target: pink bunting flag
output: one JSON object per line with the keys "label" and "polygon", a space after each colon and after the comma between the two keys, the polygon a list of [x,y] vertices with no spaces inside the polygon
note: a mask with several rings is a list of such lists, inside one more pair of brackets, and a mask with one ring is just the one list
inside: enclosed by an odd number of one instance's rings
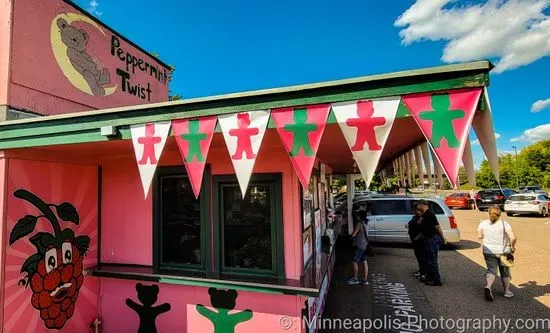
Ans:
{"label": "pink bunting flag", "polygon": [[403,100],[432,148],[436,156],[453,187],[456,187],[456,183],[460,162],[481,92],[481,88],[453,90],[440,93],[427,93],[403,96]]}
{"label": "pink bunting flag", "polygon": [[326,123],[330,108],[330,104],[273,109],[271,113],[278,132],[285,148],[289,154],[291,161],[304,188],[307,188],[311,175],[317,152]]}
{"label": "pink bunting flag", "polygon": [[192,186],[195,197],[199,197],[207,157],[215,128],[217,119],[215,116],[194,119],[189,119],[173,120],[172,125],[178,147],[186,168],[188,176]]}
{"label": "pink bunting flag", "polygon": [[168,122],[146,123],[148,124],[131,125],[130,128],[133,146],[145,197],[147,197],[153,177],[168,136],[170,128],[170,122]]}

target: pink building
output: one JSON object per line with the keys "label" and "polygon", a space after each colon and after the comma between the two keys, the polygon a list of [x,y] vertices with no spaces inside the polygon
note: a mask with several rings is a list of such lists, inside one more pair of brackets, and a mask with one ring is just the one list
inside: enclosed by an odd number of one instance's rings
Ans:
{"label": "pink building", "polygon": [[[0,101],[5,119],[34,113],[46,116],[0,122],[0,308],[0,333],[83,332],[127,333],[138,332],[313,332],[317,329],[304,325],[321,316],[331,280],[335,257],[334,240],[342,228],[342,218],[331,218],[330,184],[333,175],[358,173],[358,166],[368,174],[388,169],[394,160],[426,141],[427,132],[416,118],[416,106],[444,95],[442,106],[465,109],[463,119],[453,125],[459,139],[458,148],[432,145],[447,173],[452,174],[448,156],[460,160],[472,119],[480,141],[490,156],[492,129],[486,91],[491,64],[486,61],[386,74],[325,83],[157,104],[167,99],[167,67],[67,2],[21,0],[0,2],[0,44],[11,52],[0,54]],[[349,142],[349,127],[359,128],[357,119],[374,117],[377,123]],[[342,120],[349,105],[352,109],[354,123]],[[385,117],[374,113],[387,108]],[[377,156],[375,162],[363,156]]]}

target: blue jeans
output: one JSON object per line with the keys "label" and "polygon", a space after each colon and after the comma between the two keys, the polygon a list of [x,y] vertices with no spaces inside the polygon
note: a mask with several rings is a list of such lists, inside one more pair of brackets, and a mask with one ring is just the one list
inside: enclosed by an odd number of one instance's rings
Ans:
{"label": "blue jeans", "polygon": [[441,282],[441,278],[439,270],[438,259],[438,252],[442,244],[442,239],[438,235],[427,239],[425,246],[424,253],[424,260],[427,277],[427,281]]}

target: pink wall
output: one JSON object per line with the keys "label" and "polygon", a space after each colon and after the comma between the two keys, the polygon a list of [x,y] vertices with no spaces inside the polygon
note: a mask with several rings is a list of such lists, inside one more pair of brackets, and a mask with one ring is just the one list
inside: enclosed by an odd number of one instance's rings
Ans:
{"label": "pink wall", "polygon": [[[128,155],[122,158],[113,160],[103,165],[101,257],[102,262],[152,265],[152,197],[151,192],[145,200],[134,155]],[[286,277],[292,279],[299,279],[302,272],[301,229],[301,205],[299,197],[299,183],[291,163],[274,130],[269,130],[266,134],[253,173],[283,173],[283,209],[285,268]],[[206,162],[211,165],[212,175],[235,174],[226,148],[214,146],[210,151]],[[163,153],[160,161],[160,165],[183,165],[180,155],[173,143],[174,137],[168,137],[167,148]],[[221,134],[217,133],[213,141],[213,145],[220,138]],[[125,202],[121,205],[121,198],[126,198]]]}
{"label": "pink wall", "polygon": [[[8,103],[12,106],[44,114],[55,114],[166,101],[168,97],[168,85],[166,80],[151,75],[151,65],[163,74],[169,72],[153,58],[140,51],[113,33],[105,26],[97,23],[63,0],[17,0],[13,6],[13,38],[11,64],[11,85]],[[4,0],[0,1],[0,28],[6,15],[2,8],[8,8]],[[0,60],[0,74],[2,74],[2,64],[6,56],[3,51]],[[5,38],[6,30],[0,29],[0,43]],[[129,85],[140,88],[133,94],[129,92]],[[78,45],[71,45],[73,38],[76,38]],[[129,74],[119,74],[120,69]],[[127,67],[126,58],[132,63]],[[73,65],[78,58],[79,66]],[[76,68],[87,68],[86,72]]]}
{"label": "pink wall", "polygon": [[10,49],[11,37],[11,0],[0,0],[0,50],[3,50],[0,53],[0,106],[7,104],[9,73],[9,64],[10,52],[4,51]]}
{"label": "pink wall", "polygon": [[[6,236],[7,204],[6,196],[7,192],[6,186],[7,174],[7,161],[4,156],[4,152],[0,150],[0,219],[0,305],[2,304],[5,297],[4,293],[1,288],[4,284],[4,265],[5,251],[4,247],[7,241]],[[3,321],[3,312],[0,308],[0,323],[4,322]],[[0,326],[0,333],[2,329]]]}
{"label": "pink wall", "polygon": [[[46,326],[61,327],[60,332],[89,332],[88,326],[97,315],[98,291],[97,279],[82,275],[82,270],[97,263],[97,166],[30,161],[17,159],[8,159],[7,198],[7,224],[6,236],[12,244],[5,244],[5,264],[3,290],[5,297],[3,304],[4,310],[3,333],[19,332],[51,332]],[[18,190],[26,190],[51,208],[49,214],[46,206],[40,208],[14,193]],[[20,271],[29,258],[35,258],[36,266],[29,265],[29,284],[26,288],[19,284],[27,275]],[[41,234],[52,234],[52,240],[46,237],[40,238]],[[51,221],[58,221],[59,229],[55,231],[56,223]],[[86,255],[82,257],[80,253],[87,249]],[[30,242],[37,237],[41,242]],[[48,218],[40,216],[51,214]]]}
{"label": "pink wall", "polygon": [[[159,315],[156,320],[156,326],[159,332],[193,332],[210,333],[215,332],[212,322],[197,312],[197,304],[202,304],[211,311],[218,312],[212,306],[210,297],[207,288],[165,284],[159,283],[158,288],[158,299],[152,307],[157,307],[166,303],[170,304],[170,310]],[[297,327],[285,330],[281,326],[281,318],[286,317],[295,324],[300,324],[301,308],[304,298],[285,295],[259,294],[250,292],[238,291],[235,307],[231,314],[240,312],[247,309],[252,309],[252,316],[249,320],[236,324],[235,333],[255,333],[259,331],[268,333],[275,332],[303,332]],[[141,306],[141,304],[137,297],[136,285],[137,281],[109,279],[102,279],[101,295],[102,303],[101,309],[104,333],[135,333],[138,329],[140,320],[136,312],[125,303],[128,298]],[[154,283],[141,282],[146,286],[150,286]]]}

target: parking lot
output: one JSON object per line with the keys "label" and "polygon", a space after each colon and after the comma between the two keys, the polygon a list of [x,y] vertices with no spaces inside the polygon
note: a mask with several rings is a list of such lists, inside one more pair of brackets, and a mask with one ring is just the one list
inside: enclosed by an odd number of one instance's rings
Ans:
{"label": "parking lot", "polygon": [[[412,274],[417,266],[411,249],[408,245],[376,246],[376,255],[369,260],[371,284],[367,286],[347,286],[344,280],[349,276],[351,268],[349,254],[344,247],[340,252],[325,312],[323,318],[357,319],[369,320],[370,327],[326,327],[322,332],[359,332],[363,331],[392,332],[512,332],[526,331],[537,332],[550,332],[550,254],[550,219],[537,217],[502,217],[511,224],[518,238],[515,266],[512,270],[513,299],[502,298],[502,288],[498,280],[494,286],[495,302],[489,303],[483,297],[485,267],[476,229],[480,221],[486,218],[487,213],[469,210],[453,210],[462,235],[462,241],[451,248],[440,251],[440,263],[444,287],[430,287],[419,282]],[[428,319],[442,319],[449,320],[446,324],[432,327],[400,326],[400,329],[386,325],[375,330],[371,325],[378,319],[378,324],[383,324],[382,320],[409,321],[424,318],[424,324],[429,324]],[[485,327],[475,325],[480,324],[485,319]],[[470,326],[466,329],[466,319]]]}

